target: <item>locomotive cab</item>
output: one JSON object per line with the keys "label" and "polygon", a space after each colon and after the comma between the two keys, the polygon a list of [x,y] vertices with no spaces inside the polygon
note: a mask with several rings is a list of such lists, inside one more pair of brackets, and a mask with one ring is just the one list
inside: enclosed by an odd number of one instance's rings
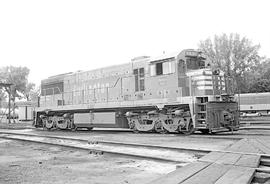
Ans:
{"label": "locomotive cab", "polygon": [[187,70],[193,70],[202,69],[206,67],[206,57],[202,52],[198,51],[191,50],[187,50],[185,53],[186,63]]}

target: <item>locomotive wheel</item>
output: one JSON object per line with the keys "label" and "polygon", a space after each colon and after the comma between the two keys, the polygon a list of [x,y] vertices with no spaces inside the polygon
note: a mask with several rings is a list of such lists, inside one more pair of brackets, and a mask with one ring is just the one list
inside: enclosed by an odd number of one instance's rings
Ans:
{"label": "locomotive wheel", "polygon": [[156,121],[154,128],[155,132],[159,133],[164,134],[168,133],[168,130],[167,130],[163,127],[162,120],[157,120],[159,121]]}
{"label": "locomotive wheel", "polygon": [[62,120],[64,121],[59,120],[61,121],[57,121],[56,123],[56,127],[60,129],[67,129],[68,128],[68,124],[67,121]]}
{"label": "locomotive wheel", "polygon": [[51,120],[53,123],[52,128],[58,128],[57,123],[58,125],[58,117],[57,116],[53,116],[51,119]]}
{"label": "locomotive wheel", "polygon": [[133,130],[135,127],[135,121],[131,119],[129,121],[129,128]]}
{"label": "locomotive wheel", "polygon": [[47,119],[44,118],[40,121],[42,121],[42,128],[45,129],[46,125]]}
{"label": "locomotive wheel", "polygon": [[183,131],[182,133],[186,135],[190,135],[191,134],[194,132],[194,127],[191,119],[188,126],[188,130]]}
{"label": "locomotive wheel", "polygon": [[160,133],[165,129],[162,127],[162,123],[161,120],[159,120],[155,122],[155,124],[154,128],[155,132]]}
{"label": "locomotive wheel", "polygon": [[139,131],[136,126],[136,123],[137,119],[135,119],[129,118],[128,120],[129,128],[135,133],[139,133]]}
{"label": "locomotive wheel", "polygon": [[169,131],[163,128],[162,131],[161,131],[158,133],[165,134],[169,133]]}
{"label": "locomotive wheel", "polygon": [[147,118],[142,117],[141,118],[137,118],[135,120],[135,118],[133,119],[134,125],[134,126],[132,130],[136,133],[140,132],[138,131],[143,132],[148,132],[153,130],[154,128],[154,124],[151,120],[151,124],[149,124],[145,123],[145,119]]}
{"label": "locomotive wheel", "polygon": [[163,126],[165,131],[166,129],[166,133],[169,132],[177,132],[178,130],[179,125],[178,125],[177,121],[175,121],[172,119],[166,119],[163,121]]}
{"label": "locomotive wheel", "polygon": [[72,129],[72,125],[70,120],[68,119],[66,119],[64,120],[67,125],[67,129]]}
{"label": "locomotive wheel", "polygon": [[45,125],[48,130],[51,130],[49,129],[53,128],[54,123],[53,122],[53,121],[49,119],[50,120],[46,119],[46,121]]}
{"label": "locomotive wheel", "polygon": [[78,129],[76,125],[75,124],[71,130],[73,131],[77,131],[77,129]]}
{"label": "locomotive wheel", "polygon": [[168,133],[168,130],[167,130],[162,127],[160,129],[156,129],[154,130],[158,133],[164,134]]}

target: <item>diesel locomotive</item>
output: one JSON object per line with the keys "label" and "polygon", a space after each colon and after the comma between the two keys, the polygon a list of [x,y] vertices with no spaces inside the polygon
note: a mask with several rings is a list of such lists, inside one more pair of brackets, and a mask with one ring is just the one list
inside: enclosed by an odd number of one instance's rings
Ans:
{"label": "diesel locomotive", "polygon": [[232,83],[221,71],[212,69],[205,55],[200,50],[187,49],[177,53],[169,54],[164,54],[158,57],[143,56],[134,58],[129,62],[125,64],[98,69],[90,71],[81,71],[53,76],[41,81],[41,94],[39,106],[36,110],[34,123],[36,127],[41,127],[63,129],[69,129],[86,128],[90,130],[95,127],[114,128],[129,128],[135,132],[158,132],[163,133],[170,132],[190,134],[196,130],[205,133],[212,133],[222,131],[234,131],[239,129],[239,112],[238,105],[230,91]]}

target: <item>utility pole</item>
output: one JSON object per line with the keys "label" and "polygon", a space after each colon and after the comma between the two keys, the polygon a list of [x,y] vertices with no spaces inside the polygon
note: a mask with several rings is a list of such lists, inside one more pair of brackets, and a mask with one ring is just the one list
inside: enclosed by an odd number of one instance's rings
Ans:
{"label": "utility pole", "polygon": [[9,86],[8,95],[9,95],[8,108],[9,109],[8,114],[9,119],[8,122],[10,125],[11,121],[11,115],[10,117],[11,113],[10,115],[11,111],[11,89]]}

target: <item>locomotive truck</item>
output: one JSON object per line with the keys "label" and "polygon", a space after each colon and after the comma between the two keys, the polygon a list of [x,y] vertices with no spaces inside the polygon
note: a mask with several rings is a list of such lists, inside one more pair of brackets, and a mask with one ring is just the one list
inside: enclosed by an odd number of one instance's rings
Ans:
{"label": "locomotive truck", "polygon": [[230,92],[231,86],[230,80],[220,71],[211,69],[207,64],[208,61],[206,57],[201,51],[191,49],[187,49],[173,54],[164,54],[158,57],[143,56],[134,58],[129,62],[125,64],[98,69],[90,71],[81,71],[53,76],[41,81],[41,91],[40,104],[36,111],[35,119],[34,123],[36,127],[41,127],[63,129],[69,129],[86,128],[90,130],[95,127],[114,128],[129,128],[135,132],[144,132],[148,131],[161,133],[170,132],[190,134],[196,130],[206,133],[224,131],[233,131],[239,129],[239,115],[238,104],[234,101],[233,96]]}

